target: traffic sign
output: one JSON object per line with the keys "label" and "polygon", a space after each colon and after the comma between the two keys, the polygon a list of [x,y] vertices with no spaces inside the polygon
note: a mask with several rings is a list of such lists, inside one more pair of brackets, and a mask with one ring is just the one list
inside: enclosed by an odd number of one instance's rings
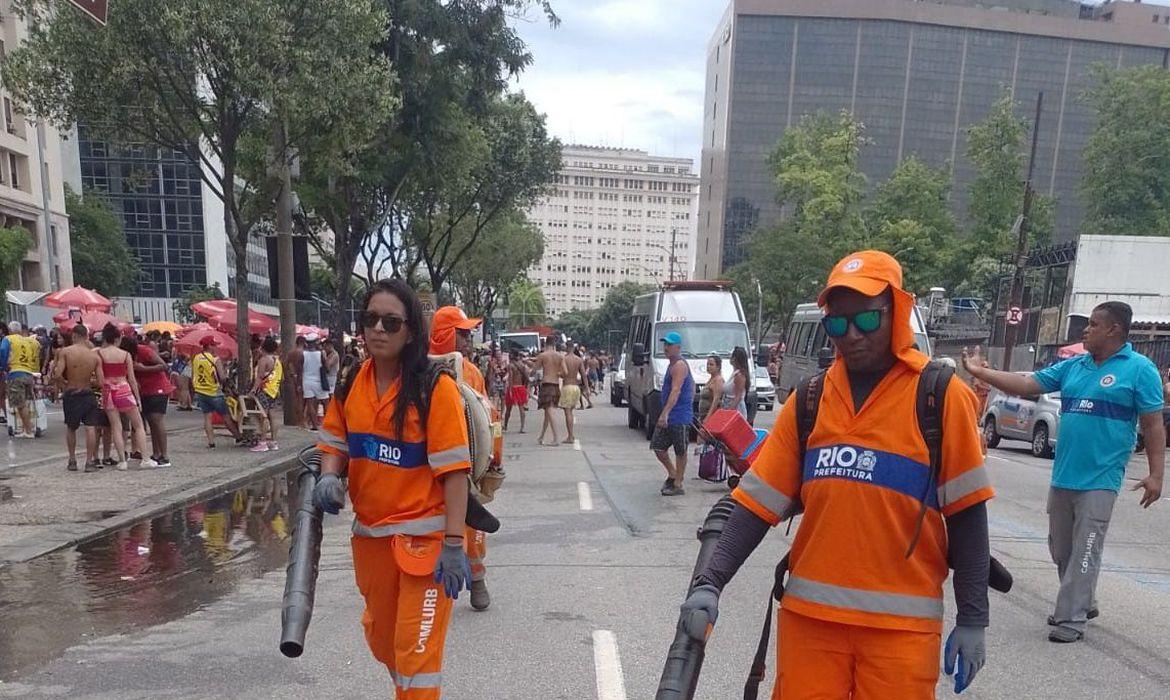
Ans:
{"label": "traffic sign", "polygon": [[1023,312],[1020,307],[1010,307],[1007,314],[1007,323],[1010,325],[1018,325],[1022,322]]}
{"label": "traffic sign", "polygon": [[83,11],[95,21],[103,26],[107,24],[108,6],[108,0],[69,0],[69,2]]}

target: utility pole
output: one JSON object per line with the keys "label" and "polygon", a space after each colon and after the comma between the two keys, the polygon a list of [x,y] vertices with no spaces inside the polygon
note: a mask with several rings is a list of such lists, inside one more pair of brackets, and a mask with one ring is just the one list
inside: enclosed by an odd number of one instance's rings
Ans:
{"label": "utility pole", "polygon": [[753,278],[757,291],[757,313],[756,336],[756,354],[758,359],[763,346],[762,342],[762,304],[763,298],[761,285],[758,278]]}
{"label": "utility pole", "polygon": [[1009,305],[1005,314],[1004,355],[1002,371],[1010,372],[1013,352],[1017,341],[1019,326],[1022,321],[1022,299],[1027,253],[1029,217],[1034,195],[1032,184],[1044,94],[1041,90],[1037,97],[1035,117],[1032,132],[1031,148],[1021,210],[1012,229],[1017,236],[1013,275],[1009,298]]}
{"label": "utility pole", "polygon": [[[275,174],[279,181],[279,186],[276,203],[276,227],[279,279],[279,304],[282,353],[287,364],[287,358],[295,347],[295,286],[293,256],[291,171],[285,122],[277,123],[274,136]],[[297,424],[296,394],[290,383],[285,381],[282,405],[285,426]]]}
{"label": "utility pole", "polygon": [[670,281],[675,281],[676,241],[678,231],[677,227],[672,227],[671,232],[670,259]]}

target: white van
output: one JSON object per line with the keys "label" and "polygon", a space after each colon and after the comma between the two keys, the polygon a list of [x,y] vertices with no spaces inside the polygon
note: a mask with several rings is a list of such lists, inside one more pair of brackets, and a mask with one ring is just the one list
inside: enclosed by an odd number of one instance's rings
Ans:
{"label": "white van", "polygon": [[661,388],[668,364],[660,338],[671,331],[682,336],[682,356],[687,362],[696,386],[695,401],[709,377],[706,371],[706,359],[713,354],[722,357],[722,374],[729,379],[733,372],[730,363],[731,352],[738,346],[750,352],[749,331],[739,296],[730,290],[731,282],[678,281],[665,283],[659,291],[637,297],[632,310],[626,370],[629,428],[644,428],[647,438],[651,437],[661,409]]}
{"label": "white van", "polygon": [[[786,343],[776,389],[777,398],[786,398],[804,378],[817,372],[819,351],[823,348],[832,348],[831,342],[827,337],[821,322],[823,313],[816,303],[807,303],[796,306],[786,336]],[[912,331],[919,349],[929,357],[932,353],[931,345],[919,307],[915,306],[911,318]]]}

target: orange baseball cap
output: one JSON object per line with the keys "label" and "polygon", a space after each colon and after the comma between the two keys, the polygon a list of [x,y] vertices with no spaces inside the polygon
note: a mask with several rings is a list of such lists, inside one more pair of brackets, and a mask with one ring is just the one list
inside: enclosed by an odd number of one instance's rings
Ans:
{"label": "orange baseball cap", "polygon": [[483,320],[479,318],[468,318],[463,310],[455,306],[445,306],[437,309],[431,322],[432,331],[443,331],[451,329],[472,330],[480,326]]}
{"label": "orange baseball cap", "polygon": [[869,297],[877,296],[890,287],[898,290],[902,289],[903,274],[901,266],[895,258],[885,252],[873,250],[866,250],[847,255],[836,264],[830,273],[826,285],[818,297],[818,305],[824,307],[830,290],[841,287],[851,289]]}

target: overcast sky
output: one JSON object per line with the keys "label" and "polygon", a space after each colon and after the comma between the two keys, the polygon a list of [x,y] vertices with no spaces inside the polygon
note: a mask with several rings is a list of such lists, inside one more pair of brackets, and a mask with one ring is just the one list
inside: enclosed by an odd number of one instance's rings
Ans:
{"label": "overcast sky", "polygon": [[[544,18],[533,11],[528,20],[515,23],[534,56],[534,61],[517,83],[539,110],[547,114],[550,132],[567,143],[639,148],[658,155],[690,157],[697,160],[700,156],[706,45],[728,3],[724,0],[554,0],[553,4],[563,23],[556,29],[550,28]],[[1170,0],[1145,0],[1167,5]]]}
{"label": "overcast sky", "polygon": [[535,60],[517,83],[539,110],[547,114],[550,132],[567,143],[637,148],[659,155],[698,158],[700,151],[706,44],[727,4],[724,0],[554,0],[554,6],[563,23],[554,29],[534,12],[528,21],[516,23]]}

